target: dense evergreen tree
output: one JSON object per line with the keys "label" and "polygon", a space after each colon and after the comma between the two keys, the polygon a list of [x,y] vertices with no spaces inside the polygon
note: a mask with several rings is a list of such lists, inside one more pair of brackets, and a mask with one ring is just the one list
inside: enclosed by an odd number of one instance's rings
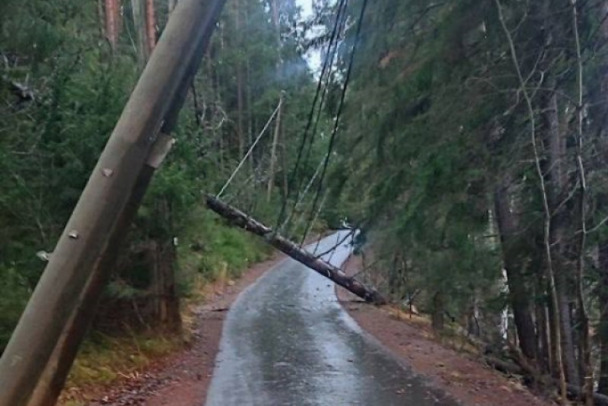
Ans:
{"label": "dense evergreen tree", "polygon": [[[567,382],[591,390],[591,375],[605,383],[606,361],[599,370],[599,358],[591,359],[590,354],[608,346],[603,334],[605,321],[604,196],[606,187],[603,172],[605,84],[605,4],[601,2],[566,2],[547,0],[536,2],[484,1],[434,2],[412,0],[370,3],[362,25],[361,45],[347,99],[336,167],[332,174],[333,194],[331,215],[347,215],[355,224],[363,224],[378,266],[368,274],[400,300],[409,300],[419,292],[417,304],[433,313],[435,325],[441,327],[446,313],[463,324],[480,323],[483,340],[505,340],[499,329],[500,310],[506,305],[514,319],[507,338],[518,348],[516,359],[527,359],[539,373],[548,372],[559,378],[561,370]],[[356,28],[350,25],[342,42],[339,69],[345,72]],[[350,18],[356,20],[363,0],[348,5]],[[599,327],[600,334],[591,340],[589,327]],[[506,283],[509,295],[503,298],[501,286]],[[336,11],[328,4],[319,12]]]}

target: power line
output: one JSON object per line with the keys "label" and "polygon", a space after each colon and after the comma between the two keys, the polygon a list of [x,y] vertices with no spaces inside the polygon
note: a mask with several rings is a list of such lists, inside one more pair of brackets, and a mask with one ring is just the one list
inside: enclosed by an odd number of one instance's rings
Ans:
{"label": "power line", "polygon": [[[315,112],[324,81],[324,77],[330,68],[336,53],[332,51],[332,47],[335,47],[336,41],[343,16],[346,9],[346,0],[340,0],[328,47],[328,51],[325,57],[321,72],[310,111],[308,115],[307,124],[299,147],[295,165],[292,173],[289,179],[289,184],[293,184],[297,176],[299,167],[302,160],[302,155],[307,141],[314,117]],[[277,230],[282,221],[285,214],[287,203],[290,193],[288,192],[284,198],[277,220],[275,230]],[[296,196],[299,196],[299,191],[296,187]]]}
{"label": "power line", "polygon": [[340,33],[344,32],[344,29],[348,16],[346,12],[347,7],[345,5],[344,12],[339,22],[338,33],[332,50],[331,51],[330,62],[329,66],[330,68],[325,78],[324,90],[321,97],[312,132],[304,160],[304,162],[308,162],[314,142],[320,120],[327,95],[329,94],[329,88],[332,78],[332,73],[331,67],[333,66],[338,50],[339,42],[338,42]]}
{"label": "power line", "polygon": [[249,156],[266,131],[272,121],[277,114],[280,108],[282,103],[282,99],[280,99],[278,104],[276,108],[270,117],[258,136],[252,144],[249,149],[245,155],[241,160],[229,178],[221,189],[215,197],[219,199],[231,182],[246,161]]}
{"label": "power line", "polygon": [[[331,82],[331,71],[329,71],[325,78],[324,86],[324,90],[321,97],[321,100],[317,109],[316,116],[312,132],[305,155],[304,162],[309,162],[315,138],[326,98],[329,93],[329,85]],[[294,215],[295,215],[298,202],[302,199],[310,186],[309,184],[302,195],[300,192],[301,180],[296,186],[296,197],[291,211],[282,226],[284,226],[290,223]],[[330,61],[330,68],[333,64],[333,62],[337,53],[338,43],[336,40],[332,50],[327,51],[331,52]],[[339,33],[343,32],[347,19],[347,15],[345,12],[341,18],[339,23],[338,32]],[[317,172],[322,166],[323,158],[320,165],[313,178],[316,177]]]}
{"label": "power line", "polygon": [[[363,20],[367,6],[367,0],[363,0],[354,41],[344,83],[342,90],[340,99],[328,148],[328,152],[326,156],[317,190],[311,210],[311,215],[315,211],[322,188],[328,165],[334,145],[344,104],[347,89],[351,76],[354,59],[360,38],[361,31]],[[306,238],[313,221],[309,221],[304,232],[302,239],[303,242]]]}

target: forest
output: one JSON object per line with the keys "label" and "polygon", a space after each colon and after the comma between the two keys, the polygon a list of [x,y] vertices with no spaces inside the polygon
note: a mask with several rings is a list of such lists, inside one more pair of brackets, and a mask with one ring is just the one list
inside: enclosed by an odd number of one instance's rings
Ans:
{"label": "forest", "polygon": [[[362,279],[404,308],[413,306],[430,316],[437,334],[456,329],[484,346],[488,354],[514,363],[525,371],[529,387],[556,387],[565,405],[568,392],[593,405],[594,393],[608,395],[608,58],[608,0],[461,0],[313,1],[313,13],[305,16],[296,0],[228,0],[174,128],[175,145],[154,178],[119,253],[97,309],[87,340],[94,343],[104,337],[151,330],[180,335],[183,303],[196,295],[201,286],[221,278],[236,278],[245,268],[267,257],[271,251],[263,241],[234,228],[205,207],[206,195],[215,195],[296,241],[346,225],[359,230],[355,251],[363,260]],[[5,1],[0,4],[0,291],[0,349],[5,347],[92,170],[174,7],[176,0]]]}
{"label": "forest", "polygon": [[[383,287],[401,301],[423,300],[438,329],[450,317],[488,342],[508,343],[509,352],[541,383],[546,375],[590,392],[608,393],[608,340],[606,207],[604,203],[606,186],[606,52],[608,3],[601,1],[553,1],[517,2],[498,0],[441,2],[415,1],[377,3],[370,5],[364,21],[358,61],[354,69],[333,181],[332,199],[367,231]],[[508,327],[500,324],[502,310],[508,310]]]}
{"label": "forest", "polygon": [[[150,187],[120,256],[99,309],[99,329],[119,327],[125,321],[136,324],[174,323],[178,314],[167,313],[164,321],[154,308],[173,307],[169,302],[188,294],[199,280],[210,280],[222,273],[237,273],[269,251],[247,236],[230,229],[204,209],[203,192],[218,192],[264,125],[269,122],[268,133],[222,196],[258,214],[272,213],[284,192],[286,175],[282,163],[295,153],[289,140],[298,137],[306,114],[306,100],[314,83],[300,50],[301,39],[294,22],[297,11],[292,4],[249,1],[229,3],[178,121],[175,149]],[[36,282],[104,144],[164,25],[172,2],[89,2],[85,5],[69,0],[57,2],[38,1],[25,5],[15,1],[2,3],[2,115],[1,162],[3,173],[1,189],[1,242],[2,302],[0,342],[5,343]],[[168,275],[174,282],[159,287],[155,284]],[[270,120],[273,111],[280,104],[280,119]]]}
{"label": "forest", "polygon": [[[123,241],[92,322],[88,353],[125,343],[113,339],[160,331],[169,336],[181,333],[180,302],[196,300],[203,286],[216,280],[231,281],[249,266],[268,256],[270,252],[261,242],[230,227],[203,207],[205,193],[217,193],[226,185],[223,198],[272,221],[286,188],[287,176],[284,163],[297,153],[290,140],[299,136],[306,116],[308,95],[314,90],[312,77],[303,58],[302,35],[295,22],[298,11],[291,2],[229,2],[224,11],[175,127],[175,147],[149,188],[131,228],[128,239]],[[4,348],[46,264],[103,147],[161,34],[175,2],[127,1],[80,2],[70,0],[57,2],[37,1],[25,5],[15,0],[0,4],[1,109],[0,165],[6,175],[0,181],[0,350]],[[261,130],[266,133],[229,185],[225,183]],[[300,176],[311,176],[314,169],[303,167]],[[91,372],[85,365],[81,369],[86,378]],[[104,371],[93,371],[95,376],[104,378]],[[167,346],[162,340],[156,346]]]}

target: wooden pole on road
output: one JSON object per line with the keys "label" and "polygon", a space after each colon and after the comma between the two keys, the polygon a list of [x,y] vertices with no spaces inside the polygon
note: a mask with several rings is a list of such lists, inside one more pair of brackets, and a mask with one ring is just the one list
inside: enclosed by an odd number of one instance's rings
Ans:
{"label": "wooden pole on road", "polygon": [[77,307],[93,271],[103,260],[112,244],[112,236],[115,232],[146,162],[163,120],[175,99],[197,52],[200,37],[209,37],[215,26],[217,15],[209,10],[221,10],[225,0],[182,0],[175,9],[161,38],[127,104],[97,164],[3,355],[0,361],[0,406],[21,406],[26,404],[62,333]]}
{"label": "wooden pole on road", "polygon": [[353,277],[345,275],[340,269],[317,257],[311,253],[301,248],[295,243],[277,234],[270,228],[252,218],[243,212],[227,204],[212,196],[208,196],[206,201],[209,208],[226,219],[232,224],[252,233],[264,238],[271,245],[325,277],[348,290],[366,301],[378,305],[383,305],[387,303],[386,298],[374,289],[365,285]]}

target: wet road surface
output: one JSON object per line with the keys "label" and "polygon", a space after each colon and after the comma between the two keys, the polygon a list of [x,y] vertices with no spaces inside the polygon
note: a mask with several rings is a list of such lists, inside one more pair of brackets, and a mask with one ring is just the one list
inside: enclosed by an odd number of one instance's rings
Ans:
{"label": "wet road surface", "polygon": [[[220,349],[207,399],[206,406],[332,405],[370,405],[453,406],[458,405],[438,391],[430,388],[404,365],[395,359],[371,337],[362,331],[337,302],[333,285],[326,279],[294,260],[286,259],[268,272],[255,284],[241,294],[230,310],[225,322]],[[350,246],[345,243],[323,258],[340,266],[350,254]],[[347,234],[342,232],[324,239],[318,246],[312,245],[308,248],[322,254]]]}

